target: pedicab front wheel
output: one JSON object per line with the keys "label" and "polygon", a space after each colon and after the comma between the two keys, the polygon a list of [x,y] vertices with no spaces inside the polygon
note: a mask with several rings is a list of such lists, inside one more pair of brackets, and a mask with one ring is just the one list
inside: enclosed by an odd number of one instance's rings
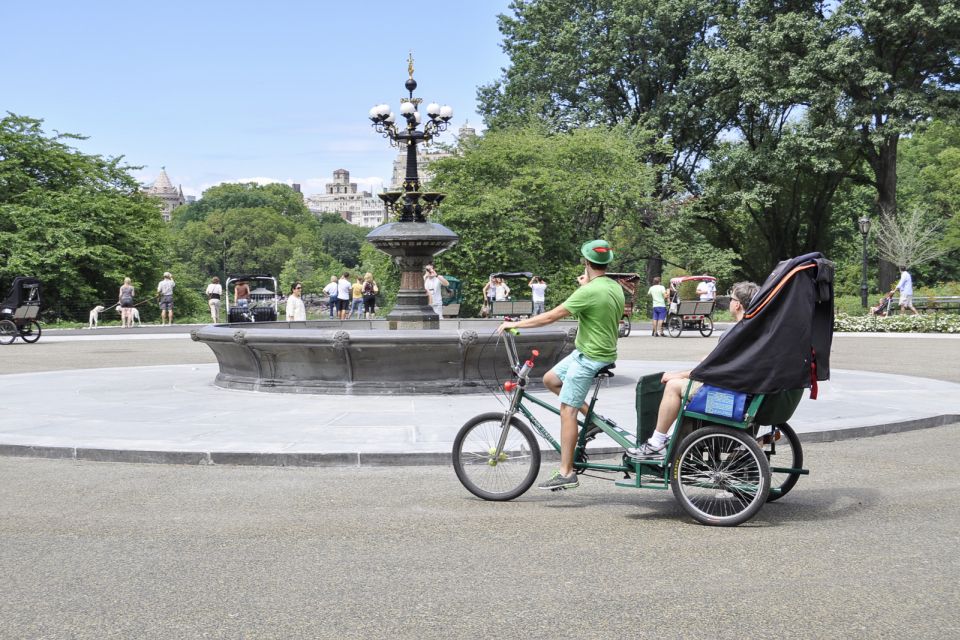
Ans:
{"label": "pedicab front wheel", "polygon": [[516,416],[512,416],[507,427],[505,443],[500,454],[495,454],[503,431],[505,413],[492,412],[476,416],[463,425],[454,440],[452,461],[457,477],[468,491],[485,500],[498,501],[512,500],[526,492],[533,484],[539,471],[541,457],[538,443],[531,429]]}
{"label": "pedicab front wheel", "polygon": [[670,336],[675,338],[681,335],[683,328],[683,320],[679,316],[671,314],[667,318],[667,329]]}
{"label": "pedicab front wheel", "polygon": [[715,526],[736,526],[752,518],[766,502],[770,489],[770,471],[766,456],[751,435],[729,427],[714,426],[696,430],[681,441],[671,474],[671,487],[676,498],[686,512],[698,522]]}
{"label": "pedicab front wheel", "polygon": [[19,335],[19,331],[15,323],[9,320],[0,320],[0,344],[4,345],[12,343]]}

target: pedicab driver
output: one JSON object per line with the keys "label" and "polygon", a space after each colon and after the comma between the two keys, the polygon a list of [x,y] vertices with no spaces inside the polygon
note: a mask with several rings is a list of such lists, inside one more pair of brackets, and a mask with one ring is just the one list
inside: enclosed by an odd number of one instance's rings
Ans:
{"label": "pedicab driver", "polygon": [[549,490],[576,488],[579,484],[578,477],[573,468],[573,456],[578,434],[577,413],[587,410],[584,401],[597,371],[616,360],[619,322],[623,314],[625,303],[622,287],[613,279],[605,277],[607,267],[615,257],[613,251],[605,240],[593,240],[580,247],[586,271],[578,279],[582,285],[560,305],[544,313],[521,320],[504,322],[498,329],[498,333],[511,328],[530,328],[548,325],[571,315],[579,321],[575,350],[544,375],[543,382],[549,390],[559,395],[561,406],[561,455],[560,468],[538,487]]}

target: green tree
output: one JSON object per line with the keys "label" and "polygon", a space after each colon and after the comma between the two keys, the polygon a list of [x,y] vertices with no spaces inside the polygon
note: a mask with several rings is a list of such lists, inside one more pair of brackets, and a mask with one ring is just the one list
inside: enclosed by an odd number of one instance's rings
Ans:
{"label": "green tree", "polygon": [[62,312],[65,317],[81,318],[97,303],[113,304],[124,277],[131,277],[141,294],[151,290],[169,264],[168,238],[157,201],[143,196],[122,160],[81,153],[68,144],[83,137],[72,134],[45,135],[41,120],[10,114],[0,120],[0,284],[6,284],[16,275],[34,275],[43,280],[46,314]]}
{"label": "green tree", "polygon": [[202,221],[213,212],[234,209],[269,209],[282,216],[304,224],[316,224],[316,218],[309,211],[303,201],[302,195],[287,185],[275,183],[264,185],[253,183],[224,183],[207,189],[199,200],[179,207],[175,210],[172,221],[173,226],[178,229],[193,221]]}
{"label": "green tree", "polygon": [[[653,187],[653,172],[643,161],[642,149],[625,128],[611,130],[604,127],[582,128],[566,133],[552,134],[535,125],[511,130],[488,131],[486,135],[465,146],[463,154],[433,164],[437,174],[431,186],[449,194],[435,219],[456,231],[461,238],[457,246],[438,257],[437,269],[464,280],[465,312],[477,312],[481,302],[481,289],[491,272],[506,270],[530,271],[545,277],[552,285],[551,296],[556,301],[575,286],[577,248],[585,240],[601,236],[630,235]],[[626,266],[619,259],[617,269]]]}

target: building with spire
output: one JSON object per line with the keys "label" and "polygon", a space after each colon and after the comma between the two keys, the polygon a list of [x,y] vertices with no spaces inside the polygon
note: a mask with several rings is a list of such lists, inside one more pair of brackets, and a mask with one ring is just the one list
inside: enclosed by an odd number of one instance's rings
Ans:
{"label": "building with spire", "polygon": [[164,221],[169,222],[173,211],[176,207],[186,204],[186,200],[183,194],[182,187],[174,187],[165,171],[165,167],[161,167],[161,171],[156,180],[151,186],[144,188],[143,193],[157,198],[161,201],[162,209],[161,213]]}

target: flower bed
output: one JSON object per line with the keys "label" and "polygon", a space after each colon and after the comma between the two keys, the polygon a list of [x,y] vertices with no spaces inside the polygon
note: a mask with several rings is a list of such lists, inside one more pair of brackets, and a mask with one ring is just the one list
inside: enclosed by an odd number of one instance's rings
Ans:
{"label": "flower bed", "polygon": [[835,316],[834,331],[853,332],[903,332],[926,333],[960,333],[960,315],[953,314],[898,315],[887,317],[865,316],[851,316],[839,312]]}

